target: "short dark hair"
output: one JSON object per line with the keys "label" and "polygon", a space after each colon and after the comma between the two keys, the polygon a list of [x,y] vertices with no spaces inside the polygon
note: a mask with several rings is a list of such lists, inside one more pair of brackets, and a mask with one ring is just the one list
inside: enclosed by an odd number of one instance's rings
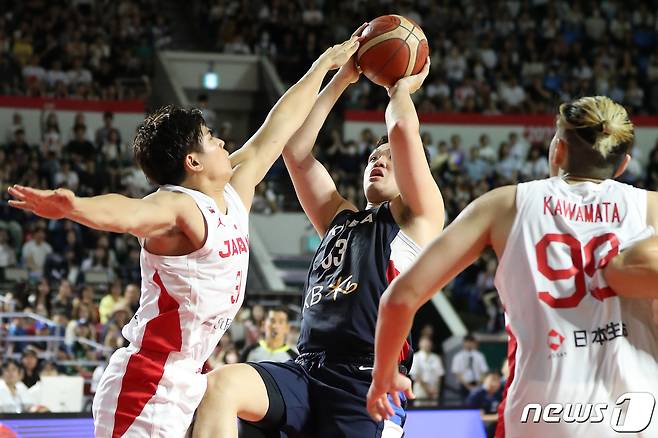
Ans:
{"label": "short dark hair", "polygon": [[273,312],[278,313],[283,313],[286,315],[286,319],[289,321],[290,320],[290,316],[287,309],[285,307],[281,306],[275,306],[268,309],[267,313]]}
{"label": "short dark hair", "polygon": [[188,109],[173,105],[168,105],[149,115],[138,128],[133,144],[134,156],[137,163],[150,181],[159,185],[173,184],[178,186],[185,178],[184,159],[188,153],[201,151],[202,126],[206,126],[201,112],[196,109]]}
{"label": "short dark hair", "polygon": [[[384,135],[380,137],[375,146],[375,149],[383,144],[389,143],[389,139],[387,135]],[[429,151],[427,147],[423,146],[423,149],[427,163],[430,164],[430,156]]]}
{"label": "short dark hair", "polygon": [[21,363],[15,359],[11,358],[7,358],[2,364],[1,369],[3,373],[4,373],[9,366],[13,364],[15,366],[20,370],[23,370],[23,367]]}
{"label": "short dark hair", "polygon": [[469,333],[470,334],[465,335],[463,341],[466,342],[477,342],[477,341],[473,335]]}
{"label": "short dark hair", "polygon": [[107,119],[108,118],[113,119],[114,115],[113,112],[109,111],[105,111],[103,115],[103,119]]}

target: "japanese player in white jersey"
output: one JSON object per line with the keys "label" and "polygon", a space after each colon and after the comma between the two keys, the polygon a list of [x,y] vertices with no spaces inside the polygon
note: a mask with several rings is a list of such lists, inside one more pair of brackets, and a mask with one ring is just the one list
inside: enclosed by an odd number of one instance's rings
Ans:
{"label": "japanese player in white jersey", "polygon": [[[283,154],[300,203],[322,240],[312,260],[302,298],[303,308],[299,344],[300,357],[283,363],[265,362],[229,365],[210,373],[207,393],[198,411],[194,437],[230,438],[238,435],[235,418],[240,417],[240,438],[302,437],[329,438],[400,438],[403,434],[405,409],[398,409],[395,417],[386,421],[372,421],[365,408],[365,399],[370,384],[374,355],[374,336],[379,298],[394,276],[408,268],[423,247],[442,231],[444,217],[442,196],[431,174],[419,133],[419,121],[410,95],[419,88],[429,72],[429,60],[421,73],[402,79],[389,90],[390,100],[386,112],[387,135],[369,156],[363,179],[363,188],[368,204],[362,211],[341,196],[327,169],[314,157],[312,150],[318,133],[331,109],[344,90],[360,76],[354,65],[345,64],[324,89],[305,123],[286,147]],[[409,343],[399,347],[395,366],[409,367]]]}
{"label": "japanese player in white jersey", "polygon": [[[500,261],[495,283],[505,310],[509,345],[510,375],[499,411],[497,438],[557,437],[570,438],[619,436],[617,432],[629,432],[635,437],[658,437],[658,417],[652,409],[658,396],[658,328],[652,321],[650,298],[657,297],[658,269],[654,231],[658,225],[658,194],[619,183],[612,179],[623,173],[631,157],[627,154],[634,140],[633,127],[624,108],[604,96],[581,98],[560,106],[556,132],[550,146],[551,178],[496,189],[477,199],[425,250],[410,269],[395,280],[381,300],[376,339],[376,355],[373,381],[368,397],[368,410],[376,420],[393,414],[385,393],[410,390],[410,382],[397,371],[397,354],[412,323],[414,312],[443,286],[474,261],[487,246],[492,246]],[[620,259],[611,263],[609,276],[605,265],[621,251]],[[609,277],[615,289],[609,287],[605,277]]]}
{"label": "japanese player in white jersey", "polygon": [[140,238],[142,284],[139,310],[121,333],[131,343],[113,354],[98,386],[93,405],[95,437],[143,437],[178,438],[185,434],[206,388],[206,378],[201,369],[243,302],[248,263],[248,214],[255,188],[278,157],[287,141],[300,127],[313,106],[325,74],[348,61],[358,48],[358,39],[354,37],[325,51],[299,82],[290,88],[273,108],[261,127],[244,146],[229,157],[224,141],[213,136],[198,110],[168,106],[147,117],[138,130],[134,143],[135,158],[149,180],[161,186],[158,191],[141,199],[131,199],[115,193],[82,199],[66,189],[44,190],[15,186],[8,189],[13,198],[11,205],[51,219],[69,219],[99,230],[132,234]]}

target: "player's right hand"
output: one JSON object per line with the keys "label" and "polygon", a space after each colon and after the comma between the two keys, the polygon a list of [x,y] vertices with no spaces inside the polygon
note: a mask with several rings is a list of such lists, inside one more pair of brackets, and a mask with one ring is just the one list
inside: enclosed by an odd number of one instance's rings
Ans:
{"label": "player's right hand", "polygon": [[396,88],[403,88],[408,90],[409,94],[412,94],[418,90],[422,85],[424,81],[427,77],[429,73],[431,63],[428,55],[425,65],[422,70],[417,74],[405,77],[398,80],[393,87],[387,89],[389,96],[391,96],[393,92]]}
{"label": "player's right hand", "polygon": [[389,401],[389,394],[394,404],[400,408],[401,402],[399,394],[401,392],[405,395],[407,399],[414,399],[415,397],[411,388],[411,380],[407,377],[395,370],[394,374],[389,378],[380,379],[376,378],[373,372],[373,380],[369,389],[367,397],[367,409],[371,417],[378,422],[389,418],[396,414]]}
{"label": "player's right hand", "polygon": [[318,59],[318,62],[325,65],[329,70],[338,69],[349,61],[359,48],[360,38],[358,35],[353,35],[350,39],[340,44],[335,45],[326,50]]}
{"label": "player's right hand", "polygon": [[[356,54],[352,56],[352,59],[341,66],[337,74],[343,78],[349,83],[353,83],[357,82],[361,74],[361,70],[356,61]],[[368,22],[364,22],[352,35],[351,38],[358,37],[361,41],[361,34],[368,24]]]}
{"label": "player's right hand", "polygon": [[8,193],[16,199],[9,200],[9,205],[13,207],[33,212],[35,214],[48,219],[60,219],[66,217],[73,209],[73,205],[75,197],[74,193],[69,189],[43,190],[35,189],[28,187],[18,185],[14,185],[8,188]]}

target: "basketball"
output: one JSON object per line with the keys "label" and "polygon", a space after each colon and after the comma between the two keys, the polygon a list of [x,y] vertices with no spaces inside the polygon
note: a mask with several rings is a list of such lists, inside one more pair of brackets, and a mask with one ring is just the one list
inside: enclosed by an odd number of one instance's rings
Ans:
{"label": "basketball", "polygon": [[365,76],[378,85],[389,87],[394,85],[400,78],[416,74],[422,70],[429,52],[429,48],[426,36],[422,30],[414,21],[399,15],[385,15],[372,20],[363,31],[361,44],[357,54],[357,62]]}

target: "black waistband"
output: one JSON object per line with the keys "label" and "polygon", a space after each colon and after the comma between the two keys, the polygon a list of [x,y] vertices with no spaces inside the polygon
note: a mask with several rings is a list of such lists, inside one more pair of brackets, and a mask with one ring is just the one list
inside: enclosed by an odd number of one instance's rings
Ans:
{"label": "black waistband", "polygon": [[318,351],[316,352],[310,352],[300,353],[295,362],[302,364],[306,363],[313,364],[317,364],[320,366],[325,363],[330,364],[346,364],[355,365],[372,366],[374,363],[375,354],[351,355],[338,354],[325,351]]}
{"label": "black waistband", "polygon": [[[371,367],[374,365],[375,354],[351,355],[336,354],[324,351],[319,351],[317,352],[309,352],[301,353],[294,361],[307,369],[323,367],[326,364],[341,364],[358,366]],[[408,371],[404,365],[399,364],[399,369],[400,373],[407,375]]]}

